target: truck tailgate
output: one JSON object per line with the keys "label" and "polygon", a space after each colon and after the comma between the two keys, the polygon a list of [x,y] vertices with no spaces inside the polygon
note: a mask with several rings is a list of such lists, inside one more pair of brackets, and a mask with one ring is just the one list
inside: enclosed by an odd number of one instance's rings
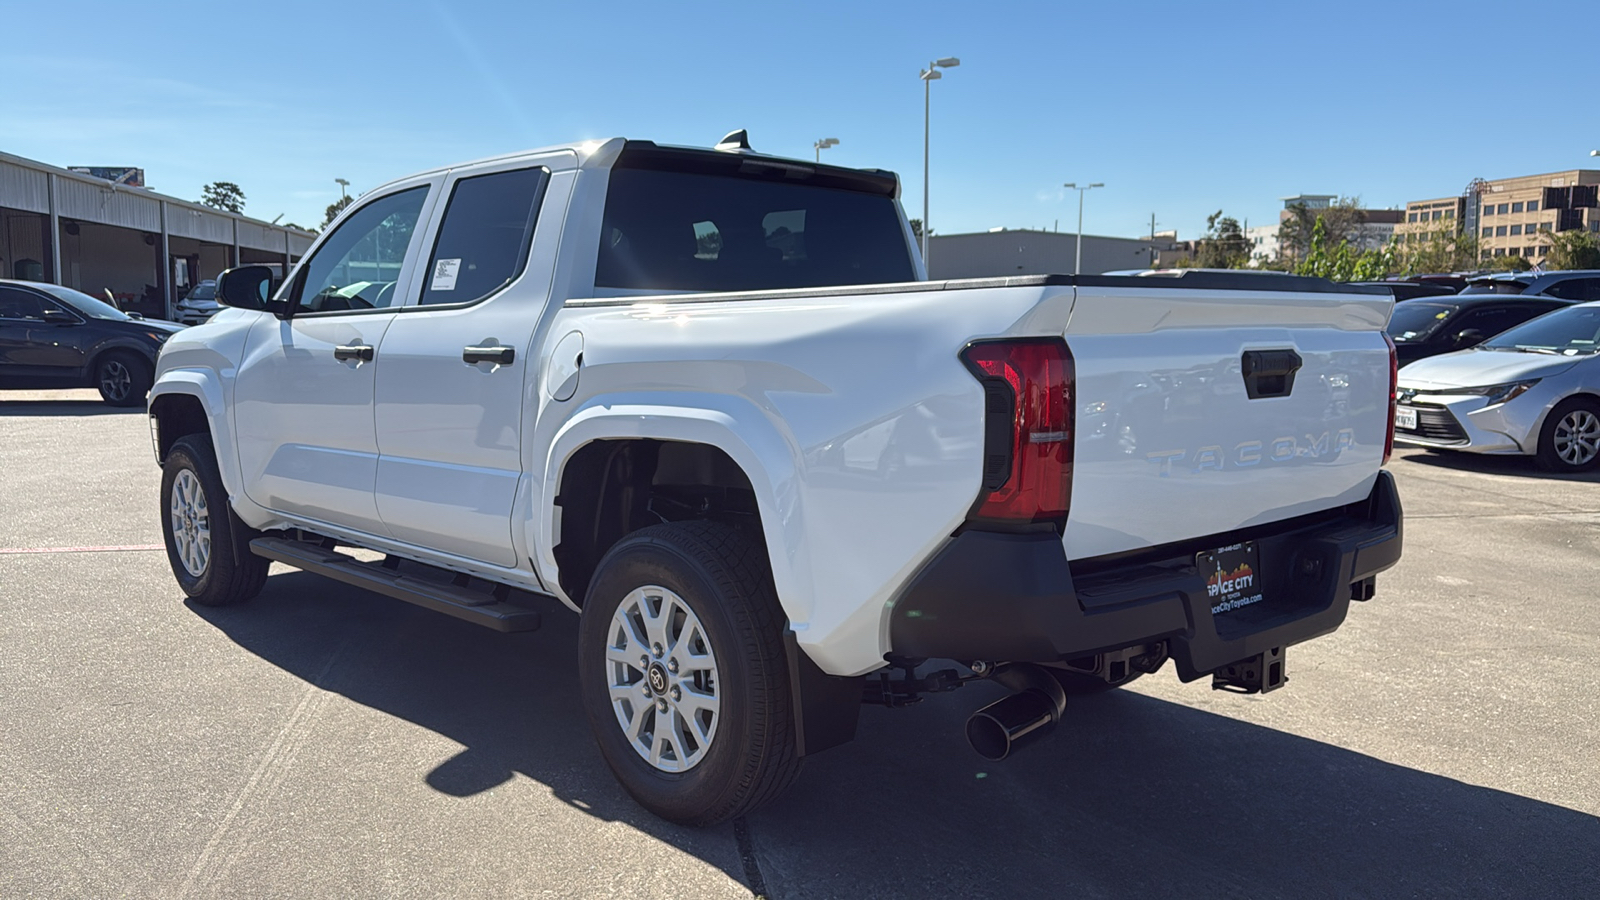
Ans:
{"label": "truck tailgate", "polygon": [[1368,496],[1381,465],[1388,422],[1389,354],[1382,332],[1393,303],[1386,295],[1151,289],[1079,286],[1065,333],[1076,371],[1076,423],[1071,505],[1063,540],[1070,559],[1083,559],[1225,533],[1355,502]]}

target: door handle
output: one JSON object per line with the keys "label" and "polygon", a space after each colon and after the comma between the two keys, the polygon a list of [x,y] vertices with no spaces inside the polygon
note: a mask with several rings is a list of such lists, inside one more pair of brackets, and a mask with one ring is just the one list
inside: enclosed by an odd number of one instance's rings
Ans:
{"label": "door handle", "polygon": [[487,362],[499,365],[509,365],[513,363],[515,356],[513,347],[507,346],[468,346],[463,349],[462,358],[465,363],[474,364]]}
{"label": "door handle", "polygon": [[368,345],[337,345],[334,349],[334,356],[336,360],[345,361],[351,360],[364,361],[373,361],[375,347]]}

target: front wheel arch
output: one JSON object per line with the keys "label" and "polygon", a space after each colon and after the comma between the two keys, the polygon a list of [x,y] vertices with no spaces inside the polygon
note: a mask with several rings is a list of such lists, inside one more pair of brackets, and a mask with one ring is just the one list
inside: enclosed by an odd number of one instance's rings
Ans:
{"label": "front wheel arch", "polygon": [[1586,393],[1570,395],[1556,403],[1546,415],[1539,428],[1534,451],[1536,463],[1545,471],[1566,472],[1578,472],[1590,470],[1600,463],[1600,448],[1578,462],[1572,462],[1573,455],[1565,452],[1558,445],[1561,441],[1560,430],[1575,424],[1566,421],[1576,413],[1587,412],[1596,422],[1600,422],[1600,397]]}

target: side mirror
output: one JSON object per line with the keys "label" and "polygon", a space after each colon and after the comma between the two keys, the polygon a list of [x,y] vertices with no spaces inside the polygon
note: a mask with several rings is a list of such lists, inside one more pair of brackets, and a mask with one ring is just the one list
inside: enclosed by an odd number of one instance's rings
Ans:
{"label": "side mirror", "polygon": [[248,265],[223,271],[217,280],[215,299],[219,304],[241,309],[258,310],[268,309],[273,272],[268,266]]}
{"label": "side mirror", "polygon": [[46,323],[63,326],[79,324],[79,320],[71,314],[63,310],[50,308],[46,308],[43,312],[43,319]]}
{"label": "side mirror", "polygon": [[1479,329],[1466,329],[1455,335],[1455,346],[1463,348],[1470,347],[1482,342],[1487,337]]}

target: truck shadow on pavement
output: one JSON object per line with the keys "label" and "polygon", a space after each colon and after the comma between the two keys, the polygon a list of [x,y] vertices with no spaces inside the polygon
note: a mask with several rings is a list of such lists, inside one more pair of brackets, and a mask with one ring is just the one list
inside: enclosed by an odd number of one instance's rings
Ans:
{"label": "truck shadow on pavement", "polygon": [[988,763],[968,750],[960,732],[967,713],[1000,694],[985,684],[901,710],[864,707],[857,741],[811,758],[795,790],[748,820],[748,843],[735,848],[734,828],[682,829],[645,814],[615,783],[595,748],[576,694],[575,616],[553,603],[538,633],[504,635],[302,573],[275,573],[256,602],[235,609],[191,608],[243,648],[318,687],[447,737],[467,748],[419,777],[446,796],[469,797],[523,774],[574,808],[634,827],[749,884],[759,877],[770,897],[870,897],[1249,896],[1560,895],[1600,878],[1600,817],[1389,763],[1338,747],[1126,691],[1075,701],[1058,733],[1003,763]]}

